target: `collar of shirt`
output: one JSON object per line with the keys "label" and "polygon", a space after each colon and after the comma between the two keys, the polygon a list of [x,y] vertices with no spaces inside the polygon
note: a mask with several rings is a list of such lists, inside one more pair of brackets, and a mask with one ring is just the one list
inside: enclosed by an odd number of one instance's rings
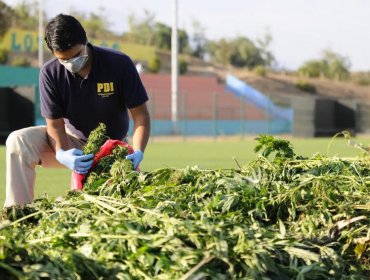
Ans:
{"label": "collar of shirt", "polygon": [[97,63],[98,65],[98,55],[94,46],[90,43],[88,43],[87,46],[91,48],[92,52],[92,62],[90,71],[87,77],[87,79],[94,79],[95,75],[96,77],[96,72],[98,68]]}

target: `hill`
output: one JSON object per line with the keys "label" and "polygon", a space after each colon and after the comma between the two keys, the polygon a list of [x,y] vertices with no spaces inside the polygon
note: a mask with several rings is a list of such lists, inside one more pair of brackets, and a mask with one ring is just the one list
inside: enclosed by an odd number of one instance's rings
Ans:
{"label": "hill", "polygon": [[[296,97],[306,97],[325,98],[337,100],[351,100],[363,103],[370,103],[370,85],[361,85],[351,81],[337,81],[324,78],[303,78],[294,73],[280,73],[269,71],[265,76],[259,75],[252,71],[236,69],[231,67],[225,67],[218,65],[217,66],[198,61],[192,58],[189,67],[189,73],[201,75],[214,75],[218,77],[221,82],[225,81],[226,75],[231,74],[239,78],[258,90],[274,99],[281,99],[279,100],[290,99]],[[309,92],[301,89],[297,86],[299,83],[307,84],[312,86],[315,88],[315,92]]]}

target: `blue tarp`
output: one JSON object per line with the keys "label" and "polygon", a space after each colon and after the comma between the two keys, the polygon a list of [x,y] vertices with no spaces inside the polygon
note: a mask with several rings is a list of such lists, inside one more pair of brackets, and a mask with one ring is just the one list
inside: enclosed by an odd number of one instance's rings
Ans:
{"label": "blue tarp", "polygon": [[226,81],[226,89],[224,90],[231,92],[236,95],[240,97],[241,96],[245,101],[253,104],[257,107],[264,110],[268,114],[272,117],[278,119],[282,119],[290,121],[294,120],[293,119],[293,108],[286,108],[279,106],[275,105],[269,98],[252,87],[243,81],[231,75],[228,75]]}

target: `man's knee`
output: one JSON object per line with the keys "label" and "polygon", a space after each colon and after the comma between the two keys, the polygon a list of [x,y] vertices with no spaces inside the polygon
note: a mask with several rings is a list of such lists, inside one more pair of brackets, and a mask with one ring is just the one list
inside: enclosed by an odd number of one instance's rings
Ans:
{"label": "man's knee", "polygon": [[21,146],[22,141],[23,143],[24,133],[22,133],[22,130],[17,130],[10,133],[6,140],[6,147],[8,152],[13,152],[19,149]]}
{"label": "man's knee", "polygon": [[10,148],[15,146],[15,145],[19,144],[27,146],[37,145],[46,141],[47,135],[46,131],[46,127],[42,126],[35,126],[33,127],[28,127],[13,131],[8,137],[6,141],[6,146]]}

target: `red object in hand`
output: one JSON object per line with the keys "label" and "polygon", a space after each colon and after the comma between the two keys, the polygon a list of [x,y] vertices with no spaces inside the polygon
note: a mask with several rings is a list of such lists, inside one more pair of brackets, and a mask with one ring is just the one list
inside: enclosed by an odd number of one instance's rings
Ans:
{"label": "red object in hand", "polygon": [[[118,145],[123,146],[128,148],[128,154],[132,154],[134,151],[132,147],[127,143],[120,140],[113,140],[109,139],[100,147],[99,151],[95,155],[93,161],[93,163],[90,169],[91,170],[97,165],[101,158],[105,156],[110,155],[113,149]],[[87,177],[88,173],[86,174],[80,174],[73,171],[72,173],[71,184],[71,189],[74,190],[82,190],[83,188],[83,182],[86,177]]]}

